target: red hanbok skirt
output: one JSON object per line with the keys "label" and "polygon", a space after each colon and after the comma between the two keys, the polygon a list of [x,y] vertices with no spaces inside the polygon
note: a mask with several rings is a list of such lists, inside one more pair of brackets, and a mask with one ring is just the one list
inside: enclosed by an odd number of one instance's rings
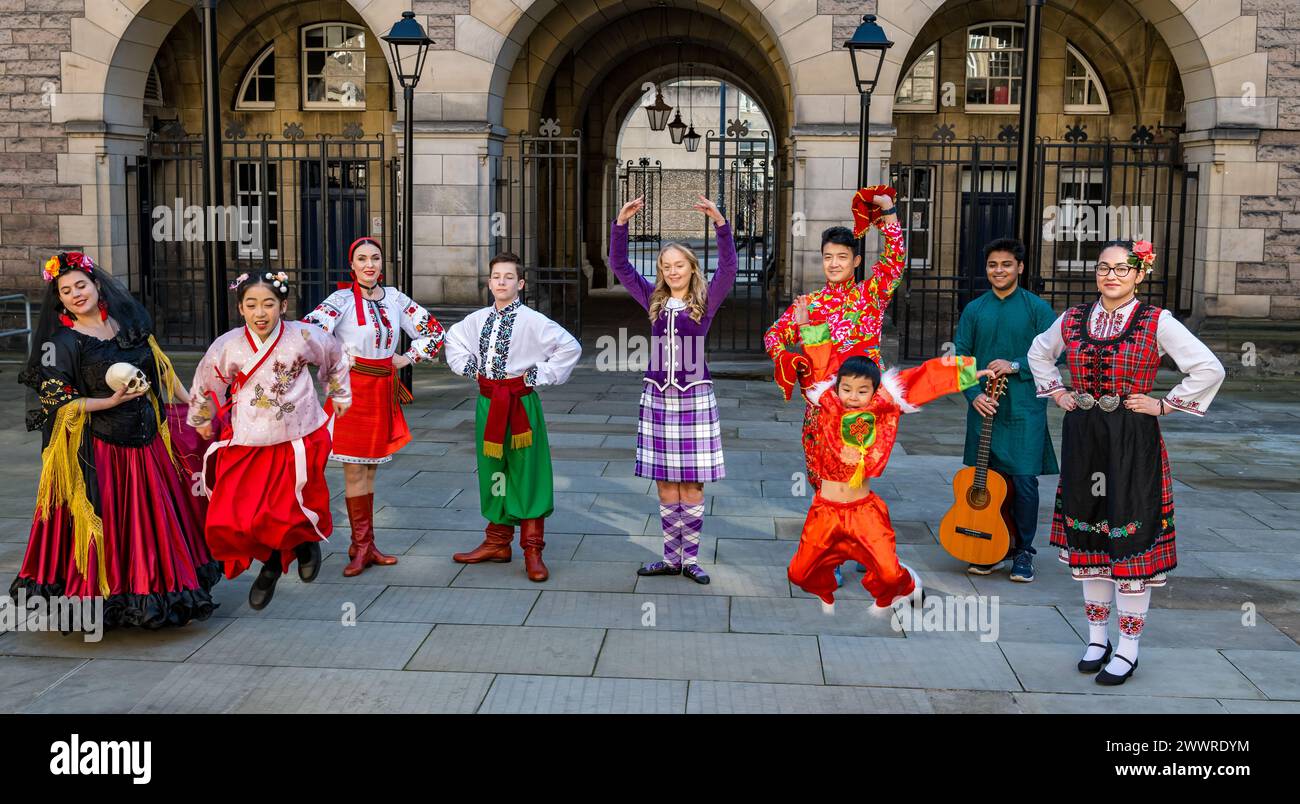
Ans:
{"label": "red hanbok skirt", "polygon": [[282,568],[287,569],[295,558],[294,548],[302,543],[324,541],[332,532],[332,518],[329,503],[330,496],[324,472],[332,444],[328,423],[301,439],[267,446],[220,445],[209,460],[211,492],[207,513],[206,538],[213,557],[222,562],[227,578],[234,578],[250,567],[253,560],[266,562],[275,550],[280,552]]}
{"label": "red hanbok skirt", "polygon": [[[220,578],[220,568],[205,544],[201,491],[176,470],[159,435],[147,446],[133,447],[113,445],[87,434],[91,438],[103,531],[103,556],[99,555],[92,541],[85,574],[77,570],[72,517],[66,506],[54,506],[44,521],[35,515],[21,571],[10,588],[11,598],[23,590],[29,598],[39,596],[99,597],[98,577],[100,562],[104,563],[110,593],[104,599],[104,626],[136,626],[152,629],[206,619],[215,608],[209,591]],[[173,436],[189,426],[171,420]]]}
{"label": "red hanbok skirt", "polygon": [[[399,403],[410,400],[410,395],[397,378],[390,359],[373,359],[354,357],[354,366],[350,373],[352,403],[346,414],[335,422],[331,458],[344,463],[377,464],[389,462],[392,456],[411,441],[412,437]],[[332,404],[327,402],[326,411],[332,411]]]}

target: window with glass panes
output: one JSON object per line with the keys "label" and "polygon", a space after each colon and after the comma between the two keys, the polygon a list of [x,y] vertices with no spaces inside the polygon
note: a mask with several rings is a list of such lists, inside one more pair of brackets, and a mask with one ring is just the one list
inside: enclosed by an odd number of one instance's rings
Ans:
{"label": "window with glass panes", "polygon": [[899,84],[895,96],[895,111],[928,111],[932,112],[936,110],[936,90],[938,66],[938,44],[936,43],[924,52],[913,64]]}
{"label": "window with glass panes", "polygon": [[1102,229],[1105,222],[1099,212],[1105,203],[1105,186],[1104,171],[1099,169],[1077,168],[1061,168],[1058,180],[1058,213],[1054,228],[1056,233],[1055,262],[1058,267],[1074,270],[1083,270],[1094,265],[1100,252],[1100,245],[1106,238]]}
{"label": "window with glass panes", "polygon": [[[266,171],[265,194],[261,179],[263,164],[259,161],[239,161],[234,163],[235,173],[235,201],[245,221],[246,231],[251,231],[251,241],[244,241],[242,231],[238,254],[242,258],[262,258],[264,248],[269,247],[269,258],[278,258],[278,163],[270,162],[264,166]],[[266,217],[265,235],[263,234],[262,217],[264,213]],[[264,235],[266,242],[262,242]]]}
{"label": "window with glass panes", "polygon": [[253,62],[247,71],[238,91],[237,109],[264,109],[275,108],[275,58],[274,49],[271,45],[265,49]]}
{"label": "window with glass panes", "polygon": [[345,108],[365,106],[365,31],[361,27],[339,23],[325,23],[304,28],[302,32],[303,108]]}
{"label": "window with glass panes", "polygon": [[927,167],[900,168],[896,178],[896,208],[899,219],[907,235],[907,246],[909,267],[922,269],[929,268],[931,260],[932,180],[932,169]]}
{"label": "window with glass panes", "polygon": [[1019,105],[1023,88],[1024,53],[1023,48],[1023,25],[1003,22],[974,26],[968,29],[966,61],[966,111],[1015,111]]}
{"label": "window with glass panes", "polygon": [[1108,113],[1108,105],[1103,88],[1093,69],[1078,51],[1067,44],[1064,110],[1068,113]]}

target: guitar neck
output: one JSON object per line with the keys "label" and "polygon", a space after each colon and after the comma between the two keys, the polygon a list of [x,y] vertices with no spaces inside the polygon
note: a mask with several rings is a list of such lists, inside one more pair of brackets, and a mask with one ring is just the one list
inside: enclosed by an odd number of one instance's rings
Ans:
{"label": "guitar neck", "polygon": [[[986,488],[991,442],[991,438],[994,416],[985,417],[982,426],[976,464],[976,468],[974,480],[974,487],[981,490]],[[995,400],[1002,396],[1002,388],[998,387],[989,397]]]}

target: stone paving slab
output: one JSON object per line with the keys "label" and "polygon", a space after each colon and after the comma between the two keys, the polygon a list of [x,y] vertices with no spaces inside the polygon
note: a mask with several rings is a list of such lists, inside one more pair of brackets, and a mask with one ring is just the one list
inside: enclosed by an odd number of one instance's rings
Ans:
{"label": "stone paving slab", "polygon": [[[1026,713],[1045,714],[1116,715],[1117,710],[1112,700],[1094,695],[1085,694],[1031,693],[1022,692],[1015,695],[1016,701]],[[1135,714],[1226,714],[1229,710],[1219,701],[1212,699],[1196,699],[1142,695],[1134,695],[1123,698],[1122,712],[1126,715]]]}
{"label": "stone paving slab", "polygon": [[525,621],[525,625],[631,629],[652,628],[660,630],[704,632],[724,632],[728,630],[729,598],[700,595],[666,595],[544,591]]}
{"label": "stone paving slab", "polygon": [[469,714],[475,711],[493,679],[488,674],[404,672],[391,670],[311,669],[296,667],[253,667],[189,663],[178,666],[131,710],[137,713],[255,713],[278,714],[371,713],[418,714],[449,713]]}
{"label": "stone paving slab", "polygon": [[453,583],[453,588],[472,587],[498,589],[548,589],[566,591],[633,592],[637,582],[636,563],[585,561],[545,561],[550,575],[545,583],[532,582],[525,573],[521,555],[517,560],[507,563],[487,562],[465,566]]}
{"label": "stone paving slab", "polygon": [[436,627],[406,666],[407,670],[528,674],[591,675],[605,635],[604,629],[535,627],[529,626],[477,626],[441,624]]}
{"label": "stone paving slab", "polygon": [[354,615],[365,610],[385,589],[385,585],[369,582],[350,584],[326,583],[303,584],[296,576],[284,576],[278,583],[271,603],[259,612],[248,607],[247,598],[253,580],[252,573],[247,572],[234,582],[222,580],[212,591],[214,600],[222,604],[214,616],[265,619],[316,620],[339,622],[349,610]]}
{"label": "stone paving slab", "polygon": [[[484,531],[481,525],[475,529],[463,530],[425,530],[422,537],[412,545],[404,555],[445,557],[448,561],[454,553],[471,551],[484,540]],[[583,535],[574,533],[555,533],[547,532],[544,537],[546,545],[543,555],[546,561],[571,560]],[[512,546],[512,564],[522,565],[522,551],[519,546],[519,534],[516,528]]]}
{"label": "stone paving slab", "polygon": [[[23,713],[64,714],[125,714],[176,667],[181,666],[177,663],[140,660],[95,659],[81,664],[75,671],[61,677],[52,673],[48,679],[51,686],[19,711]],[[0,662],[0,674],[5,672],[5,665]]]}
{"label": "stone paving slab", "polygon": [[[400,556],[404,554],[421,538],[425,531],[421,529],[382,528],[376,532],[376,545],[383,551],[389,554]],[[320,543],[322,556],[345,554],[351,545],[351,533],[345,510],[333,511],[335,526],[335,530],[327,542]],[[418,509],[406,509],[413,511]]]}
{"label": "stone paving slab", "polygon": [[827,684],[902,687],[1020,691],[1021,686],[997,644],[951,640],[889,639],[873,637],[819,636]]}
{"label": "stone paving slab", "polygon": [[213,616],[203,621],[193,621],[182,628],[149,631],[136,628],[119,629],[105,632],[100,642],[85,642],[80,634],[63,635],[56,632],[10,632],[0,636],[0,656],[13,655],[98,659],[137,659],[144,658],[167,661],[184,661],[235,620]]}
{"label": "stone paving slab", "polygon": [[1300,701],[1233,700],[1229,699],[1219,701],[1230,714],[1242,714],[1246,715],[1261,714],[1300,714]]}
{"label": "stone paving slab", "polygon": [[1223,650],[1222,655],[1229,661],[1269,698],[1300,701],[1300,652],[1271,650]]}
{"label": "stone paving slab", "polygon": [[[1216,575],[1220,576],[1249,579],[1276,580],[1300,580],[1300,555],[1293,553],[1238,552],[1226,553],[1206,553],[1196,554],[1199,560],[1213,570]],[[1183,563],[1180,555],[1180,572]]]}
{"label": "stone paving slab", "polygon": [[498,675],[478,712],[490,714],[677,714],[686,711],[687,682],[670,680],[514,675]]}
{"label": "stone paving slab", "polygon": [[[1148,612],[1147,627],[1142,633],[1141,648],[1206,648],[1223,650],[1232,649],[1298,652],[1300,646],[1276,628],[1264,616],[1255,616],[1253,625],[1243,625],[1243,614],[1240,610],[1232,611],[1162,609]],[[1081,639],[1086,639],[1088,629],[1081,612],[1069,622]],[[1118,633],[1112,613],[1112,642],[1118,642]]]}
{"label": "stone paving slab", "polygon": [[432,628],[422,623],[359,622],[350,626],[335,622],[241,618],[235,620],[194,655],[193,660],[198,663],[368,669],[402,669]]}
{"label": "stone paving slab", "polygon": [[788,566],[798,547],[798,542],[786,540],[738,539],[717,539],[717,562],[736,565],[771,565]]}
{"label": "stone paving slab", "polygon": [[[1059,610],[1051,606],[1012,605],[1000,597],[996,623],[981,622],[979,612],[968,601],[978,599],[969,597],[927,605],[936,607],[929,616],[924,606],[917,615],[903,621],[908,639],[955,639],[978,642],[986,641],[985,637],[996,637],[995,641],[1054,643],[1083,646],[1087,640],[1082,640]],[[991,606],[985,609],[987,617],[992,618],[993,612]],[[939,630],[946,628],[959,628],[962,630]],[[944,606],[941,614],[938,605]],[[981,631],[986,624],[991,627]]]}
{"label": "stone paving slab", "polygon": [[62,679],[73,673],[87,662],[83,659],[27,656],[0,656],[0,713],[13,713],[31,705],[44,692],[56,685]]}
{"label": "stone paving slab", "polygon": [[816,638],[807,636],[786,636],[739,634],[705,634],[685,632],[655,631],[609,630],[595,672],[596,676],[774,682],[819,684],[823,681]]}
{"label": "stone paving slab", "polygon": [[378,622],[481,624],[521,625],[537,599],[539,591],[498,589],[464,589],[390,586],[361,616],[360,620]]}
{"label": "stone paving slab", "polygon": [[[1233,546],[1254,551],[1262,551],[1270,553],[1289,553],[1294,555],[1300,551],[1300,530],[1243,529],[1221,528],[1214,530],[1216,534]],[[1183,538],[1181,530],[1177,535],[1180,544]]]}
{"label": "stone paving slab", "polygon": [[732,632],[778,634],[831,634],[864,635],[903,638],[903,632],[894,630],[887,618],[872,616],[869,612],[873,605],[864,601],[842,600],[836,602],[833,614],[823,613],[821,601],[811,598],[737,597],[732,600],[730,624]]}
{"label": "stone paving slab", "polygon": [[1079,647],[1005,642],[999,644],[1026,691],[1072,693],[1096,695],[1136,695],[1197,698],[1263,698],[1264,694],[1216,650],[1142,647],[1138,658],[1139,668],[1124,685],[1109,687],[1095,684],[1094,674],[1079,673],[1076,664],[1082,654]]}
{"label": "stone paving slab", "polygon": [[449,557],[406,554],[400,555],[398,564],[387,566],[371,565],[359,576],[349,578],[342,575],[342,570],[349,563],[346,554],[334,554],[325,558],[314,584],[328,584],[351,585],[378,583],[385,585],[447,587],[465,565],[455,563]]}
{"label": "stone paving slab", "polygon": [[686,710],[690,714],[931,714],[934,710],[927,695],[921,690],[865,687],[847,687],[707,681],[691,680]]}

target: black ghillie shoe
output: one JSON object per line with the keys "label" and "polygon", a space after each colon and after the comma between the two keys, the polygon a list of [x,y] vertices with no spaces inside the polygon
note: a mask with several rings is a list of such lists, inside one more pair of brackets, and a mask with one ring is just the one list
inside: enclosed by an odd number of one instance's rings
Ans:
{"label": "black ghillie shoe", "polygon": [[1122,675],[1115,675],[1110,673],[1103,669],[1095,678],[1096,683],[1107,686],[1118,686],[1123,684],[1134,672],[1139,664],[1137,660],[1130,662],[1127,658],[1117,653],[1114,657],[1124,661],[1130,665],[1129,669]]}
{"label": "black ghillie shoe", "polygon": [[637,571],[637,575],[642,576],[677,575],[682,574],[682,569],[678,567],[663,561],[657,561],[641,566]]}
{"label": "black ghillie shoe", "polygon": [[711,579],[707,573],[697,564],[686,564],[682,569],[682,574],[699,584],[709,584]]}
{"label": "black ghillie shoe", "polygon": [[318,574],[322,560],[318,542],[305,542],[295,547],[295,554],[298,560],[298,574],[303,583],[309,583],[315,580]]}
{"label": "black ghillie shoe", "polygon": [[1083,673],[1095,673],[1108,663],[1112,654],[1112,645],[1109,640],[1105,646],[1095,643],[1089,643],[1088,647],[1104,647],[1104,654],[1099,659],[1093,660],[1081,659],[1078,663],[1078,670]]}

